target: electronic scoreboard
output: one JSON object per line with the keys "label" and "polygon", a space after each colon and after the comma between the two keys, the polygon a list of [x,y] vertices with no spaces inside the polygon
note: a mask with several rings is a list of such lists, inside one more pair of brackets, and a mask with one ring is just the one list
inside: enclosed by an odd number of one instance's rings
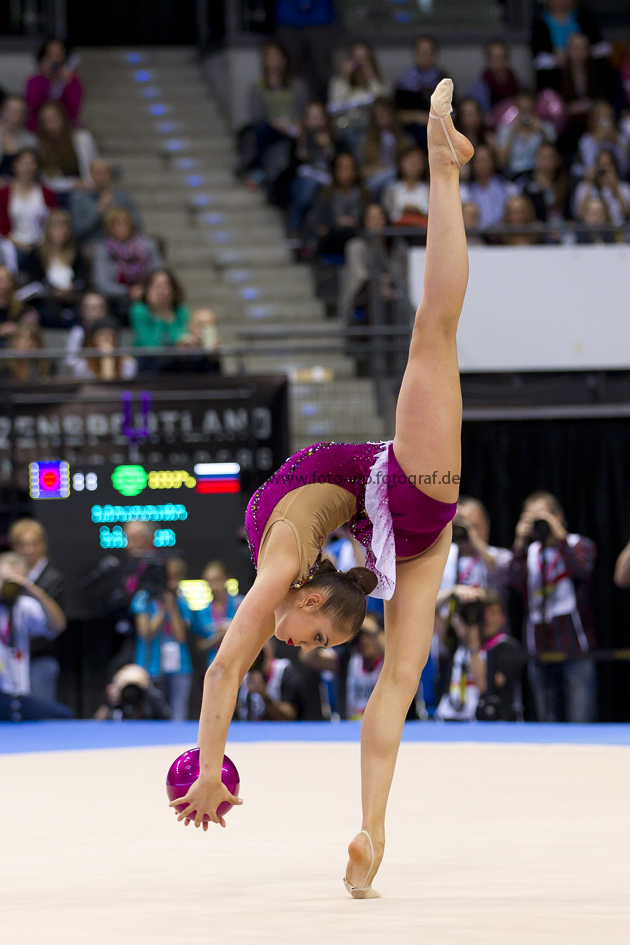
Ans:
{"label": "electronic scoreboard", "polygon": [[201,463],[178,469],[146,467],[136,464],[85,466],[72,466],[62,461],[31,462],[29,469],[29,486],[33,515],[47,530],[50,558],[66,579],[65,611],[70,619],[94,615],[101,609],[94,600],[100,575],[117,569],[113,555],[122,565],[125,561],[127,540],[124,529],[126,523],[140,521],[149,523],[153,533],[153,544],[157,557],[178,556],[188,561],[188,578],[198,578],[205,563],[219,557],[242,586],[247,587],[254,578],[243,529],[246,498],[240,491],[240,469],[237,463]]}

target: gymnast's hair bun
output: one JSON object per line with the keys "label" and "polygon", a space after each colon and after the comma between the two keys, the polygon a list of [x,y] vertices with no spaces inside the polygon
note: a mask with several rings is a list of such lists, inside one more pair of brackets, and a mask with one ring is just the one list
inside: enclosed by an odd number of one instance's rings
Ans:
{"label": "gymnast's hair bun", "polygon": [[345,573],[347,577],[357,584],[367,596],[376,588],[378,581],[376,576],[370,569],[363,567],[353,567]]}

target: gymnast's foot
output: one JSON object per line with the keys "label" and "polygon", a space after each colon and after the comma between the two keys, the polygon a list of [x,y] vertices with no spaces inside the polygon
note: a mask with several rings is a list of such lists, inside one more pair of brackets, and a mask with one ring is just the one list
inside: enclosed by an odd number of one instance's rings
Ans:
{"label": "gymnast's foot", "polygon": [[452,80],[444,79],[438,84],[431,97],[431,107],[427,131],[430,167],[435,167],[439,165],[462,166],[470,160],[475,152],[472,145],[464,135],[456,131],[451,118],[453,86]]}
{"label": "gymnast's foot", "polygon": [[379,898],[380,894],[370,885],[380,865],[384,850],[384,843],[373,839],[366,831],[362,831],[351,842],[348,848],[349,860],[344,881],[347,890],[353,898]]}

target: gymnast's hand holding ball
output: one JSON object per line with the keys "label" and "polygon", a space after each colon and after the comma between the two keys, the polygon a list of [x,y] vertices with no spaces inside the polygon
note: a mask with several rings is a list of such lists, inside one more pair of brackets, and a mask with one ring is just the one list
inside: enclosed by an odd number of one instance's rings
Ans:
{"label": "gymnast's hand holding ball", "polygon": [[197,828],[201,826],[207,831],[209,821],[225,826],[224,815],[234,806],[239,806],[244,802],[237,796],[240,786],[240,780],[238,772],[234,764],[227,756],[223,757],[221,777],[215,779],[199,778],[199,748],[194,748],[185,752],[174,761],[169,770],[166,781],[167,793],[171,802],[169,806],[174,808],[179,821],[184,820],[186,827],[193,820]]}

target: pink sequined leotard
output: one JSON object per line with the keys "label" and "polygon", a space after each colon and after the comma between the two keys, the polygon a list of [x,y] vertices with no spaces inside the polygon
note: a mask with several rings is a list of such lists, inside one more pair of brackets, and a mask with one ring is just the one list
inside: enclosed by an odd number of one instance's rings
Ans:
{"label": "pink sequined leotard", "polygon": [[411,557],[422,553],[434,543],[455,514],[456,504],[444,503],[425,495],[406,475],[394,455],[391,441],[360,444],[318,443],[306,448],[293,455],[253,495],[247,507],[245,526],[253,560],[256,567],[265,526],[279,501],[291,491],[310,484],[329,483],[339,486],[354,496],[356,505],[349,524],[352,535],[364,546],[366,553],[366,566],[376,573],[378,584],[373,596],[390,599],[395,589],[395,557]]}

